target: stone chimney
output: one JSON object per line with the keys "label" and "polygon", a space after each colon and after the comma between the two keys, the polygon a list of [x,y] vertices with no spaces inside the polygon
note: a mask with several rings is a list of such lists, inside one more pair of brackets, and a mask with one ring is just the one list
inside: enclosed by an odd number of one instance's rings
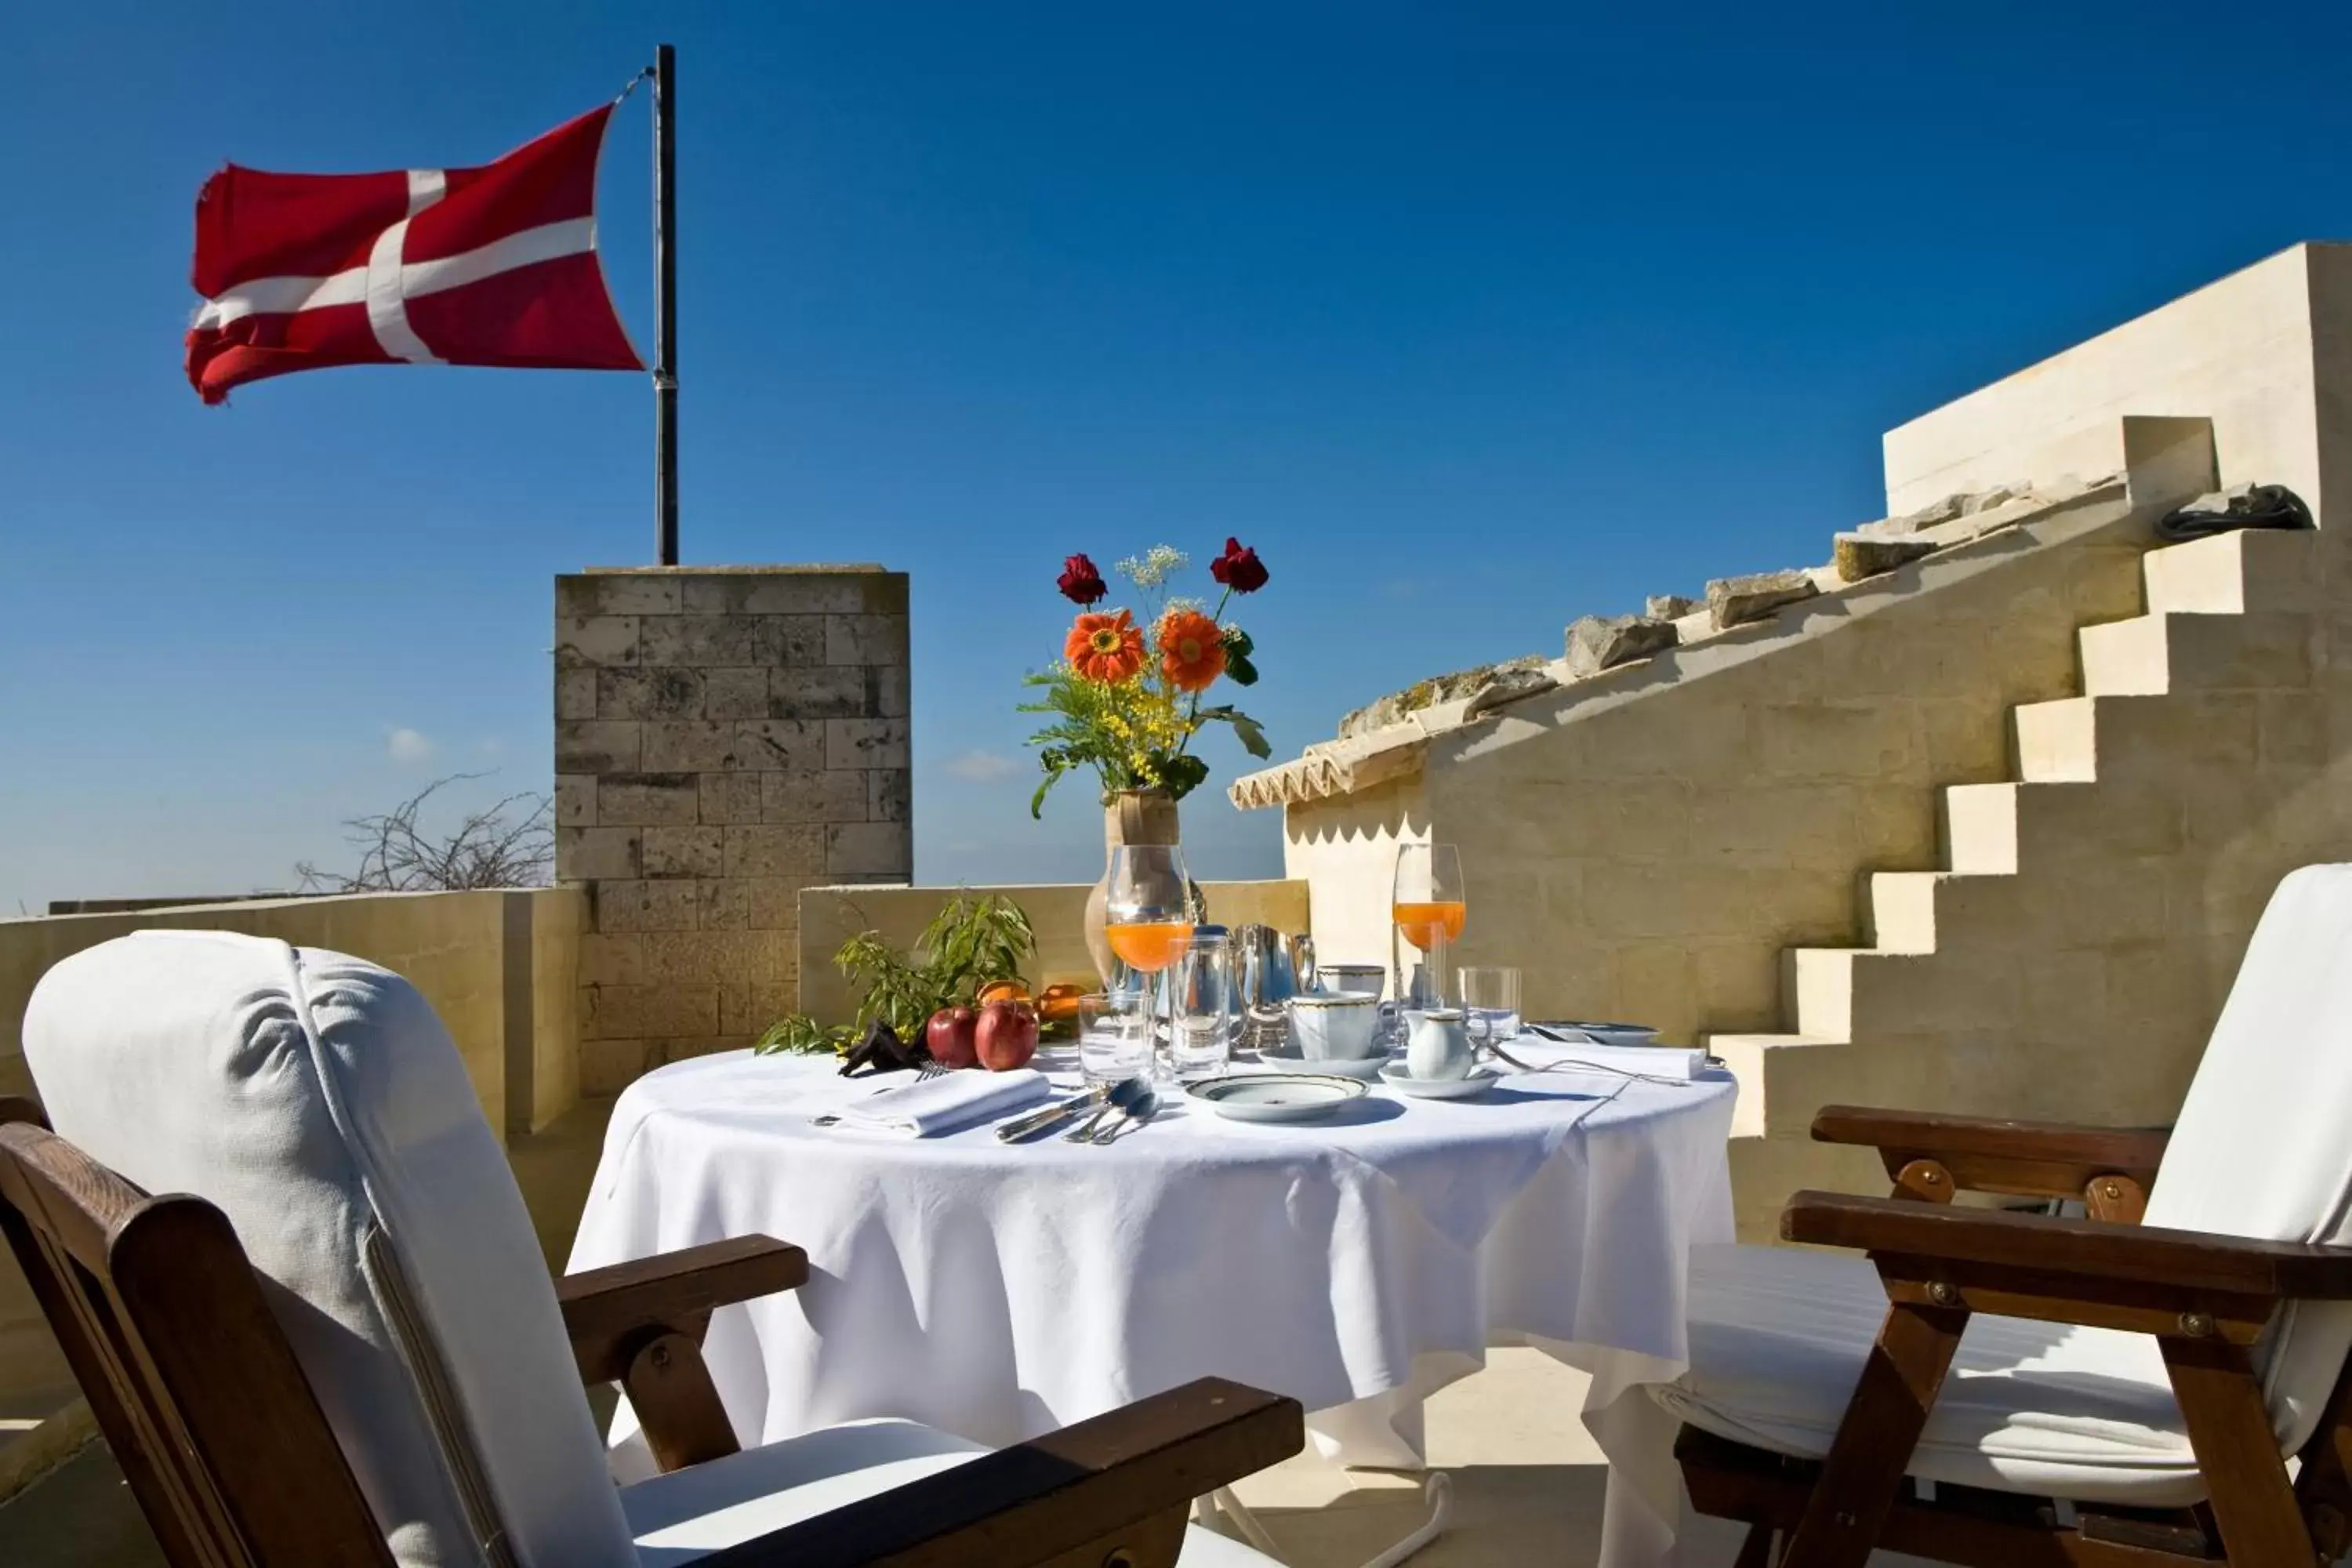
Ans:
{"label": "stone chimney", "polygon": [[584,887],[590,900],[581,953],[582,1090],[607,1095],[663,1061],[746,1045],[797,1002],[798,892],[812,884],[908,880],[911,873],[908,575],[870,565],[599,569],[556,578],[555,742],[558,881]]}

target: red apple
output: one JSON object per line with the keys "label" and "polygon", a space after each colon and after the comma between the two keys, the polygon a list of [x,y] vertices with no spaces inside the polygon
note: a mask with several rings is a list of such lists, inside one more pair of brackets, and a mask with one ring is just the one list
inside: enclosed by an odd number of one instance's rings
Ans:
{"label": "red apple", "polygon": [[979,1061],[992,1071],[1007,1071],[1024,1068],[1032,1058],[1038,1040],[1039,1027],[1035,1014],[1027,1004],[1007,1000],[989,1003],[979,1014],[975,1044]]}
{"label": "red apple", "polygon": [[927,1022],[925,1032],[926,1046],[933,1060],[949,1068],[962,1068],[975,1066],[977,1015],[968,1006],[959,1005],[936,1011]]}

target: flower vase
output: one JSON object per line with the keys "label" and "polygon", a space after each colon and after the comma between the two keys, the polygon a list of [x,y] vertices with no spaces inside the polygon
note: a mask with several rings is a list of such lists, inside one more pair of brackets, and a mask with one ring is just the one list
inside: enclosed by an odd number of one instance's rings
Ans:
{"label": "flower vase", "polygon": [[1160,790],[1132,790],[1118,792],[1105,807],[1106,871],[1089,891],[1085,909],[1084,931],[1087,948],[1106,990],[1112,984],[1118,966],[1107,935],[1109,865],[1113,851],[1127,846],[1175,846],[1181,842],[1178,809],[1175,801]]}

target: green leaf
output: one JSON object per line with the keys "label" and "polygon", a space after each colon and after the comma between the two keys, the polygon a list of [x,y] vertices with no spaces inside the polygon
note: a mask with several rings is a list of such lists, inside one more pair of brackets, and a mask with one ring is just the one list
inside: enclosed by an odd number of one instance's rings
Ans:
{"label": "green leaf", "polygon": [[1171,798],[1180,800],[1207,779],[1210,771],[1206,761],[1189,753],[1171,755],[1162,753],[1154,756],[1154,767],[1164,787]]}
{"label": "green leaf", "polygon": [[1255,684],[1259,677],[1254,664],[1245,654],[1228,651],[1224,674],[1237,685],[1246,687]]}
{"label": "green leaf", "polygon": [[1229,706],[1202,711],[1202,719],[1214,718],[1231,725],[1244,748],[1253,757],[1263,760],[1271,757],[1271,748],[1258,721]]}

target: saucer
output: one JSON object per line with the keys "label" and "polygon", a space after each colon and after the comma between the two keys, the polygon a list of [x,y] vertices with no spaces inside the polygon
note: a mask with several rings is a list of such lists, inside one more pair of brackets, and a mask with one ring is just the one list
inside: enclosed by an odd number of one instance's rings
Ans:
{"label": "saucer", "polygon": [[1378,1079],[1391,1059],[1385,1053],[1361,1058],[1330,1058],[1309,1061],[1292,1048],[1262,1048],[1258,1053],[1260,1061],[1282,1072],[1336,1074],[1367,1081]]}
{"label": "saucer", "polygon": [[1475,1067],[1465,1078],[1444,1079],[1420,1079],[1410,1077],[1401,1061],[1390,1065],[1380,1073],[1381,1079],[1400,1093],[1410,1097],[1437,1100],[1465,1099],[1478,1096],[1501,1079],[1502,1075],[1485,1065]]}
{"label": "saucer", "polygon": [[1186,1095],[1232,1120],[1263,1122],[1300,1122],[1318,1120],[1367,1093],[1367,1084],[1356,1079],[1308,1074],[1253,1073],[1213,1078],[1187,1087]]}

